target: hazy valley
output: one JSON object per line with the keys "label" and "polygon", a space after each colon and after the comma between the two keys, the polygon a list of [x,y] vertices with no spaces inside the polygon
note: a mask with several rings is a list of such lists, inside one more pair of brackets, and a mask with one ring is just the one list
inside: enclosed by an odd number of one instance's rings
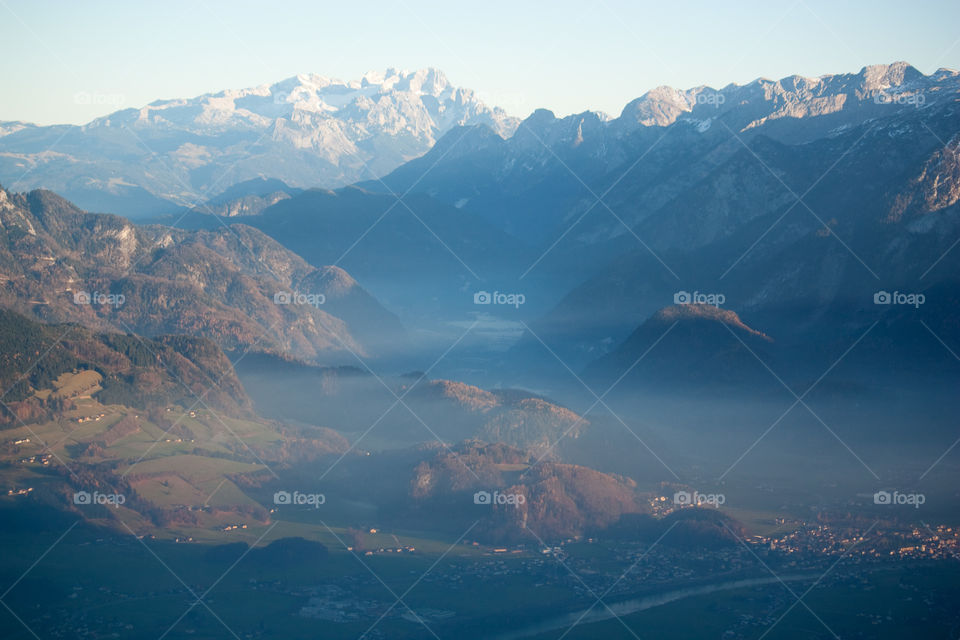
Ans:
{"label": "hazy valley", "polygon": [[521,121],[432,69],[371,73],[352,83],[304,74],[277,83],[118,110],[81,126],[0,122],[0,476],[0,538],[10,551],[0,564],[3,637],[388,638],[726,637],[950,637],[958,628],[956,575],[960,536],[956,417],[960,343],[960,72],[944,69],[928,74],[900,62],[817,78],[791,77],[685,90],[658,87],[629,102],[617,117],[593,111],[562,117],[540,108]]}

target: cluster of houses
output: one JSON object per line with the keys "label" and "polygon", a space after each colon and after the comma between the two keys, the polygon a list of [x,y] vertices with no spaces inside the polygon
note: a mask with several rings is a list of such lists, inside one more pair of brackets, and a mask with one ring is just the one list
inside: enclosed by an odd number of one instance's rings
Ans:
{"label": "cluster of houses", "polygon": [[[193,410],[192,410],[188,412],[188,416],[192,418],[196,418],[197,416],[197,412]],[[168,413],[173,411],[173,408],[169,407],[165,408],[165,412],[169,412]]]}
{"label": "cluster of houses", "polygon": [[[395,553],[399,554],[406,553],[412,553],[416,551],[415,547],[411,546],[401,546],[399,547],[382,547],[375,550],[369,550],[364,552],[364,556],[369,556],[387,553]],[[353,547],[348,547],[348,551],[353,551]]]}
{"label": "cluster of houses", "polygon": [[103,419],[106,415],[105,413],[100,413],[96,415],[86,416],[82,416],[77,418],[77,423],[84,423],[92,421],[99,421]]}
{"label": "cluster of houses", "polygon": [[21,459],[18,461],[22,464],[30,464],[32,463],[41,464],[45,466],[49,465],[52,459],[52,454],[46,453],[48,454],[39,454]]}

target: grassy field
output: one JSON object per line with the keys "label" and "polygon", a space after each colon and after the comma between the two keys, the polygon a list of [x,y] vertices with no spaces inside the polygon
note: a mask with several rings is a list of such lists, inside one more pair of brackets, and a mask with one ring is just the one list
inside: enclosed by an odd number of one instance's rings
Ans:
{"label": "grassy field", "polygon": [[101,390],[102,377],[98,372],[91,370],[62,373],[54,382],[52,389],[41,389],[36,391],[34,395],[39,398],[45,400],[51,397],[56,398],[88,398]]}

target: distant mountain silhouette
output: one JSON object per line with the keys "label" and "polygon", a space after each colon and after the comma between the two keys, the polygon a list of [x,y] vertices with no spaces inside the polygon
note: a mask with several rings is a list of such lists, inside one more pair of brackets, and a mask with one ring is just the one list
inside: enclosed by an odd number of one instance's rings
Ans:
{"label": "distant mountain silhouette", "polygon": [[773,341],[770,337],[744,324],[735,312],[707,304],[681,304],[663,308],[639,327],[618,347],[587,367],[584,378],[596,385],[598,394],[619,379],[625,390],[639,385],[653,389],[686,387],[690,390],[739,388],[746,392],[746,385],[766,384],[773,381],[757,357],[770,361],[768,348]]}

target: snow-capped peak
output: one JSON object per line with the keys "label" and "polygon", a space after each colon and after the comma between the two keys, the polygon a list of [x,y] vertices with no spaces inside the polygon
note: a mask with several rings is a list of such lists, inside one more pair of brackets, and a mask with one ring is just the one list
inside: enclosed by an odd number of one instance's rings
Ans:
{"label": "snow-capped peak", "polygon": [[[364,74],[360,79],[348,80],[306,72],[269,84],[242,89],[230,89],[186,99],[161,100],[137,109],[126,109],[98,119],[80,128],[94,136],[112,137],[111,129],[130,128],[149,147],[156,135],[167,148],[171,140],[180,141],[168,153],[169,162],[191,171],[207,165],[218,166],[232,157],[240,160],[229,169],[241,180],[261,174],[264,166],[254,159],[262,152],[276,172],[295,186],[338,185],[385,173],[430,149],[436,140],[455,126],[484,124],[504,138],[512,134],[519,122],[499,109],[485,105],[473,91],[453,86],[441,71],[432,67],[410,71],[391,68]],[[157,189],[162,196],[173,199],[173,195]]]}

